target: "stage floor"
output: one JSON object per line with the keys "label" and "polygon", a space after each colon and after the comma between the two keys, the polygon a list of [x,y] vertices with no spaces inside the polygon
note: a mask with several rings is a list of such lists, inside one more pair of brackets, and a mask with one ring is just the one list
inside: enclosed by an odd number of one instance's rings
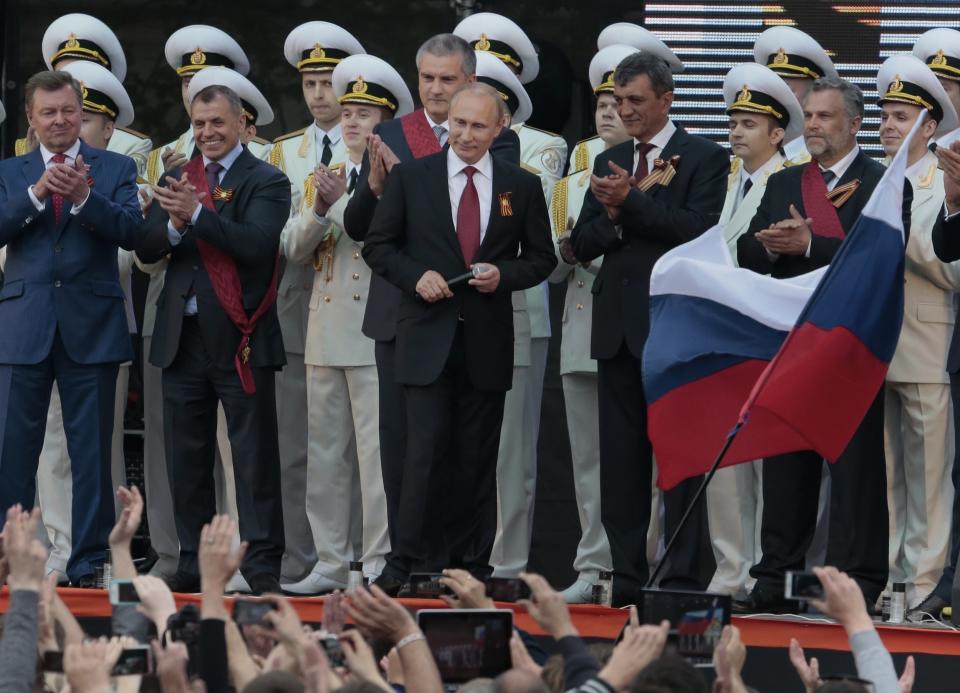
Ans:
{"label": "stage floor", "polygon": [[[761,690],[801,690],[789,663],[786,652],[791,638],[797,638],[809,656],[818,656],[821,662],[821,673],[853,673],[854,669],[845,632],[842,627],[827,619],[796,616],[757,616],[733,618],[749,649],[746,673],[748,682]],[[960,675],[960,631],[941,625],[921,625],[887,626],[878,624],[878,630],[886,647],[893,654],[899,672],[907,655],[912,654],[917,658],[918,675],[915,693],[953,689]],[[73,614],[93,632],[105,632],[112,609],[106,591],[62,588],[59,592]],[[572,605],[570,609],[576,626],[584,639],[612,640],[618,635],[627,618],[625,611],[596,606]],[[291,601],[305,622],[320,623],[323,611],[323,600],[319,598],[292,598]],[[535,622],[517,605],[504,603],[497,606],[514,610],[516,626],[536,635],[545,635]],[[443,608],[445,603],[435,600],[408,599],[401,601],[411,609]],[[177,605],[200,602],[199,595],[177,594]],[[0,614],[7,610],[8,593],[5,588],[0,594]]]}

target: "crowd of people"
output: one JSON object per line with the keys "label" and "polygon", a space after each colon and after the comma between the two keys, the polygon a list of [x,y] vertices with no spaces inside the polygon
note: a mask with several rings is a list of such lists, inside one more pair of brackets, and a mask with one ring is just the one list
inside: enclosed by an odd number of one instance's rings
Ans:
{"label": "crowd of people", "polygon": [[[795,27],[775,26],[757,36],[753,62],[733,66],[722,87],[732,153],[674,122],[674,76],[684,65],[665,43],[637,24],[615,23],[602,30],[589,69],[597,135],[569,149],[561,137],[527,125],[534,108],[525,87],[540,70],[536,47],[520,26],[500,14],[478,13],[424,42],[415,56],[420,109],[394,65],[371,55],[348,30],[325,21],[306,22],[289,33],[282,53],[299,77],[310,125],[268,143],[255,132],[274,118],[270,103],[248,77],[249,59],[234,39],[215,27],[194,24],[171,34],[163,52],[177,78],[189,124],[178,139],[159,147],[134,130],[123,49],[111,29],[90,15],[68,14],[49,25],[41,46],[47,68],[25,82],[27,133],[0,170],[0,507],[31,507],[38,496],[52,581],[93,587],[119,506],[111,489],[123,484],[122,427],[134,334],[142,339],[146,510],[155,560],[147,568],[174,592],[204,592],[205,537],[229,531],[247,550],[219,566],[231,568],[217,592],[316,595],[346,589],[349,571],[360,572],[385,595],[397,596],[412,573],[458,568],[477,578],[524,573],[531,545],[541,402],[548,341],[547,282],[566,284],[560,365],[582,533],[573,567],[579,577],[560,594],[569,603],[590,602],[603,573],[612,573],[612,605],[637,603],[664,536],[679,535],[659,586],[730,593],[739,612],[795,611],[782,589],[786,572],[827,563],[849,574],[871,609],[892,583],[903,583],[911,613],[937,615],[949,602],[957,549],[954,488],[956,360],[953,335],[960,194],[960,31],[933,28],[919,38],[912,54],[891,56],[877,74],[881,143],[891,157],[922,118],[909,150],[903,221],[907,234],[903,330],[885,385],[841,459],[826,472],[821,456],[809,450],[721,470],[696,504],[697,477],[658,494],[642,375],[651,267],[665,252],[723,223],[733,261],[752,271],[787,279],[829,264],[885,169],[857,146],[865,106],[862,89],[842,79],[824,47]],[[130,274],[135,265],[150,276],[142,326],[133,317]],[[704,523],[717,563],[711,580],[701,564]]]}
{"label": "crowd of people", "polygon": [[[412,691],[430,693],[446,690],[428,640],[410,610],[375,586],[335,592],[324,598],[322,624],[304,624],[289,599],[276,593],[253,598],[269,606],[259,622],[241,620],[236,602],[232,616],[223,592],[249,546],[233,544],[234,522],[220,514],[203,527],[198,557],[202,584],[200,604],[178,607],[173,594],[160,578],[138,574],[131,558],[131,543],[145,509],[137,488],[118,488],[122,510],[109,538],[117,580],[132,580],[138,599],[113,605],[110,636],[89,637],[55,590],[55,576],[46,576],[47,549],[36,539],[40,513],[15,506],[7,510],[0,561],[0,583],[9,589],[9,605],[0,629],[0,690],[9,693],[40,691],[83,693],[154,691],[186,693],[190,691],[264,693]],[[701,670],[672,652],[668,640],[669,622],[642,626],[632,606],[617,644],[589,645],[579,635],[565,600],[539,575],[523,574],[531,595],[521,605],[548,637],[546,649],[526,631],[514,628],[509,641],[511,665],[493,678],[475,678],[456,689],[470,693],[619,692],[653,693],[742,692],[750,690],[742,675],[748,652],[735,625],[725,626],[713,652],[714,680],[709,685]],[[872,623],[856,582],[832,567],[817,570],[825,592],[816,606],[844,626],[855,660],[856,674],[820,675],[816,658],[807,660],[799,642],[792,641],[790,658],[807,692],[910,693],[917,673],[911,656],[900,678]],[[482,582],[466,571],[450,568],[441,579],[451,592],[444,599],[453,610],[494,609]],[[130,651],[149,647],[149,664],[133,673],[119,665]]]}

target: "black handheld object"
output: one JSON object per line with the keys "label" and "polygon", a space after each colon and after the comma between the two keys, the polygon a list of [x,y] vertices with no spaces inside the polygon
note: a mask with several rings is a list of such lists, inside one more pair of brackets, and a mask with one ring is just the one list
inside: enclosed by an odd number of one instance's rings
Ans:
{"label": "black handheld object", "polygon": [[150,647],[146,646],[130,648],[123,650],[117,662],[112,669],[111,676],[120,676],[144,674],[150,673],[153,669],[152,662],[152,653]]}
{"label": "black handheld object", "polygon": [[417,614],[417,623],[426,638],[444,684],[460,684],[479,677],[494,678],[512,667],[509,642],[513,627],[513,612],[509,610],[459,610],[443,609],[439,610],[421,609]]}
{"label": "black handheld object", "polygon": [[489,577],[484,580],[486,593],[489,598],[495,601],[506,602],[516,602],[523,599],[529,599],[531,595],[530,587],[522,580],[518,578],[505,578]]}
{"label": "black handheld object", "polygon": [[797,571],[786,571],[785,575],[784,592],[785,599],[803,601],[807,601],[811,599],[822,599],[824,595],[822,585],[819,579],[814,573]]}
{"label": "black handheld object", "polygon": [[447,280],[448,287],[452,287],[459,284],[464,283],[469,280],[476,277],[481,273],[486,271],[486,266],[482,264],[475,264],[470,271]]}
{"label": "black handheld object", "polygon": [[449,595],[453,592],[439,581],[444,576],[439,573],[411,573],[408,580],[408,592],[404,593],[405,596],[417,598],[430,598],[437,599],[443,594]]}
{"label": "black handheld object", "polygon": [[666,648],[685,658],[694,665],[710,665],[714,650],[721,636],[723,627],[730,623],[732,598],[728,595],[714,594],[703,592],[671,591],[652,589],[642,589],[641,600],[637,605],[641,624],[657,625],[666,619],[671,623]]}
{"label": "black handheld object", "polygon": [[125,580],[117,579],[111,581],[109,589],[110,605],[116,605],[136,603],[140,603],[140,598],[131,580]]}
{"label": "black handheld object", "polygon": [[239,625],[260,625],[264,623],[264,619],[267,613],[276,609],[276,605],[271,602],[258,599],[236,598],[234,605],[233,617],[235,622]]}

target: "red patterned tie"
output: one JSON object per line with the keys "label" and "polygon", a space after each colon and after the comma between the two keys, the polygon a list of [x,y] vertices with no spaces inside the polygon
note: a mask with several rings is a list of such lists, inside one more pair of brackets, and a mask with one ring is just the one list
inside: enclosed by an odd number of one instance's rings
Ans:
{"label": "red patterned tie", "polygon": [[473,260],[480,245],[480,210],[478,194],[473,181],[473,176],[477,170],[474,166],[466,166],[463,171],[467,178],[466,185],[461,196],[457,212],[457,226],[456,230],[459,242],[465,262],[468,267]]}
{"label": "red patterned tie", "polygon": [[219,173],[224,167],[216,161],[212,161],[205,166],[205,173],[210,196],[212,196],[219,183]]}
{"label": "red patterned tie", "polygon": [[656,146],[650,143],[638,143],[636,147],[639,157],[634,177],[637,183],[646,178],[649,173],[647,158],[647,154]]}
{"label": "red patterned tie", "polygon": [[[65,200],[61,194],[57,193],[53,193],[52,197],[52,201],[56,224],[60,223],[62,217]],[[66,156],[62,153],[57,153],[52,156],[51,159],[54,164],[63,164],[66,160]]]}

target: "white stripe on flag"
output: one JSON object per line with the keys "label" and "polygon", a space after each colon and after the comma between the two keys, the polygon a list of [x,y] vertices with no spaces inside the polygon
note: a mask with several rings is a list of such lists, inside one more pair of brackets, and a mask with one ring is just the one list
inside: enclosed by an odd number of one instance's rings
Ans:
{"label": "white stripe on flag", "polygon": [[798,317],[825,272],[826,267],[790,279],[777,279],[734,266],[724,235],[724,226],[717,225],[692,241],[671,250],[659,259],[651,272],[650,295],[676,294],[707,299],[727,306],[773,329],[788,331],[793,328]]}

